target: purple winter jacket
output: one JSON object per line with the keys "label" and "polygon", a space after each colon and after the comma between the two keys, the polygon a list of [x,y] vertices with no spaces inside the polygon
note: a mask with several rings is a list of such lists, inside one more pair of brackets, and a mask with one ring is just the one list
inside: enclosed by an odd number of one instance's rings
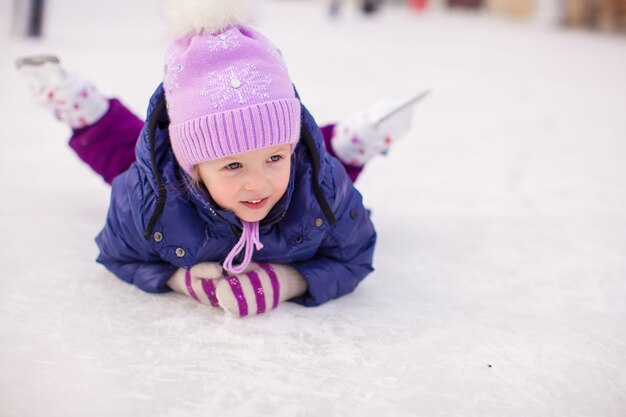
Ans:
{"label": "purple winter jacket", "polygon": [[[206,190],[191,183],[175,161],[168,134],[168,117],[161,85],[150,100],[147,119],[136,146],[136,161],[113,181],[110,206],[105,227],[96,239],[100,254],[97,260],[123,280],[149,292],[169,292],[166,282],[179,267],[187,268],[204,261],[222,262],[239,239],[241,224],[232,212],[223,210],[215,204]],[[308,111],[302,105],[302,126],[300,140],[293,154],[290,181],[286,193],[260,224],[260,238],[264,248],[254,252],[253,261],[290,264],[298,270],[309,285],[306,294],[290,300],[308,306],[314,306],[351,292],[365,276],[371,272],[376,233],[359,194],[340,162],[326,152],[320,129]]]}

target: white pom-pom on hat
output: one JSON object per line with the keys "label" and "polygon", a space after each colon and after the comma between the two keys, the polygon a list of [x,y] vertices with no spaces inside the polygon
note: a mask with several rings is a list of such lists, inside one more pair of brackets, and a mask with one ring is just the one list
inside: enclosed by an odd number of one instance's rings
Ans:
{"label": "white pom-pom on hat", "polygon": [[214,33],[230,25],[241,24],[251,16],[252,0],[163,0],[162,4],[164,17],[168,25],[170,35],[176,38],[192,35],[199,33]]}

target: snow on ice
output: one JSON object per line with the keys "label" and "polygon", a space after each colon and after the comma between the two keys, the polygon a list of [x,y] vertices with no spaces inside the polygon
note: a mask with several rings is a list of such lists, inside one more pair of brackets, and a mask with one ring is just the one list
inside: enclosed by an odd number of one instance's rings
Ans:
{"label": "snow on ice", "polygon": [[626,37],[596,33],[558,30],[476,14],[433,11],[421,15],[395,6],[370,19],[351,12],[330,20],[321,2],[267,0],[260,8],[257,26],[280,47],[303,101],[320,123],[344,117],[381,97],[405,98],[428,87],[433,93],[416,108],[412,132],[385,157],[371,163],[358,183],[379,232],[375,270],[353,294],[311,310],[288,303],[268,315],[238,320],[174,294],[150,295],[121,282],[94,261],[97,251],[93,239],[103,224],[110,190],[75,157],[65,143],[69,131],[30,101],[26,86],[12,66],[14,59],[27,53],[58,53],[67,67],[92,77],[103,93],[119,97],[138,114],[145,114],[147,99],[162,77],[165,38],[156,1],[50,2],[45,38],[36,42],[8,36],[11,2],[0,2],[2,65],[0,87],[3,133],[0,142],[0,283],[0,416],[360,416],[625,416],[626,408]]}

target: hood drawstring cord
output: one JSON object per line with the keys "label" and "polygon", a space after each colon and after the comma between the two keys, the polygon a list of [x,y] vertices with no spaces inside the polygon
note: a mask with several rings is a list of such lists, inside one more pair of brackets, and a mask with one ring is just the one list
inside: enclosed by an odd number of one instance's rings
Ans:
{"label": "hood drawstring cord", "polygon": [[166,103],[165,99],[161,99],[157,104],[150,117],[148,124],[148,135],[151,164],[158,190],[158,196],[154,211],[150,218],[144,234],[144,239],[149,240],[158,220],[162,214],[164,210],[167,197],[167,189],[165,185],[162,181],[161,176],[158,169],[155,145],[155,131],[159,116],[166,108]]}
{"label": "hood drawstring cord", "polygon": [[[223,268],[228,272],[234,274],[240,274],[247,268],[252,258],[252,254],[256,246],[257,251],[263,248],[263,244],[260,242],[259,233],[259,222],[250,222],[242,221],[243,228],[242,234],[240,239],[227,256],[223,264]],[[244,256],[242,262],[237,266],[233,266],[233,259],[244,249]]]}

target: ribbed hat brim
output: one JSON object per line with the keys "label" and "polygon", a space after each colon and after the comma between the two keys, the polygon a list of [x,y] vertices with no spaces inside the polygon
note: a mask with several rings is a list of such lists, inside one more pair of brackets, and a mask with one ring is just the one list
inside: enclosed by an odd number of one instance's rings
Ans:
{"label": "ribbed hat brim", "polygon": [[211,114],[169,126],[169,131],[174,152],[179,163],[186,172],[193,176],[193,167],[201,162],[218,159],[241,153],[283,144],[292,144],[298,141],[300,133],[300,101],[293,98],[265,102],[224,112]]}

